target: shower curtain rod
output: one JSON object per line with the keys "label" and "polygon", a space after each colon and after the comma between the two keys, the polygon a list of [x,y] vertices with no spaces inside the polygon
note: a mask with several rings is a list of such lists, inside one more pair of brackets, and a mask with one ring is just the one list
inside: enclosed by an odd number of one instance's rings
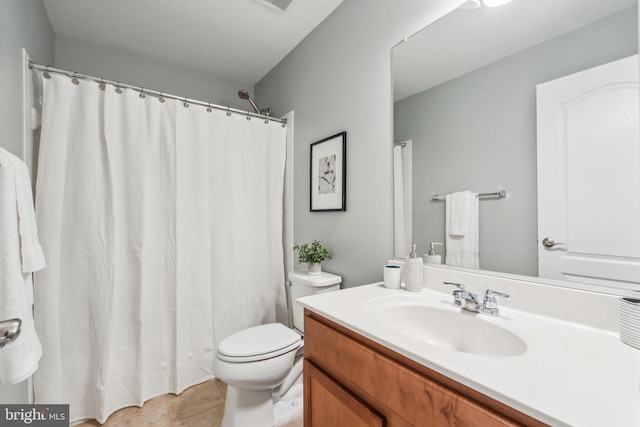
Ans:
{"label": "shower curtain rod", "polygon": [[266,124],[270,121],[281,123],[283,127],[286,126],[287,120],[232,108],[227,106],[222,106],[210,103],[177,96],[161,92],[140,87],[95,77],[42,65],[36,64],[32,61],[28,61],[28,68],[43,71],[43,77],[48,78],[45,73],[53,73],[63,75],[73,79],[79,79],[92,81],[101,84],[109,84],[116,87],[116,90],[124,88],[130,89],[143,95],[151,95],[163,99],[167,98],[182,101],[185,106],[192,104],[218,110],[227,111],[228,114],[232,113],[241,114],[250,117],[254,117],[264,119]]}

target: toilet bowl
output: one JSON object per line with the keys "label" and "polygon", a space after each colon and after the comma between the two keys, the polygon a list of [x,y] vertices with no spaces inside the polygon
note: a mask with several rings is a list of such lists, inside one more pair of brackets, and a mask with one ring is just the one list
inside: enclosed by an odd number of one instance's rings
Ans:
{"label": "toilet bowl", "polygon": [[302,332],[303,308],[295,302],[295,298],[339,289],[341,280],[340,276],[324,272],[316,276],[309,275],[304,271],[289,272],[290,300],[288,306],[292,307],[294,330],[279,323],[274,323],[256,326],[238,332],[221,341],[217,350],[213,368],[215,376],[227,384],[227,393],[222,423],[222,427],[272,427],[288,420],[302,413],[302,369],[303,347]]}

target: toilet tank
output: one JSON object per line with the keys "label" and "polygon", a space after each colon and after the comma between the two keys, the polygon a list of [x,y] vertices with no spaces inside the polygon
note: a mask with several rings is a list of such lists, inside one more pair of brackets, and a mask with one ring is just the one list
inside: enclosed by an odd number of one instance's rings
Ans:
{"label": "toilet tank", "polygon": [[314,275],[309,274],[306,270],[297,270],[289,272],[288,277],[289,280],[291,304],[293,315],[293,326],[301,332],[304,332],[304,318],[303,307],[295,301],[297,298],[331,291],[340,290],[341,277],[333,274],[322,271],[320,274]]}

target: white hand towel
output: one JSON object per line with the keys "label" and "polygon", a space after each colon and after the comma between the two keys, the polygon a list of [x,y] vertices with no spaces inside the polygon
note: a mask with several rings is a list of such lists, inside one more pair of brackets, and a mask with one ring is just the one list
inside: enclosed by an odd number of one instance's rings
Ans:
{"label": "white hand towel", "polygon": [[[449,265],[473,268],[479,268],[479,207],[477,193],[473,193],[469,191],[451,194],[446,196],[445,231],[446,254],[445,261],[448,266]],[[453,201],[454,195],[458,195],[462,198],[466,199],[464,203],[454,205]],[[452,227],[452,221],[457,221],[456,226]],[[459,211],[455,213],[452,213],[453,208]]]}
{"label": "white hand towel", "polygon": [[0,147],[0,321],[19,317],[22,321],[22,329],[17,339],[0,350],[0,383],[14,384],[23,381],[35,372],[42,354],[41,343],[35,331],[32,308],[33,302],[33,277],[31,271],[44,268],[45,264],[38,238],[34,215],[30,181],[27,166],[19,159]]}
{"label": "white hand towel", "polygon": [[467,191],[458,192],[447,195],[446,200],[447,206],[449,209],[448,215],[449,219],[449,224],[447,228],[449,234],[455,236],[465,236],[467,230],[469,214],[469,209],[476,195],[467,190]]}
{"label": "white hand towel", "polygon": [[43,251],[38,239],[33,197],[31,189],[31,183],[29,171],[27,165],[14,155],[8,154],[13,166],[15,182],[20,235],[22,272],[27,273],[37,271],[46,267],[46,262],[44,256]]}

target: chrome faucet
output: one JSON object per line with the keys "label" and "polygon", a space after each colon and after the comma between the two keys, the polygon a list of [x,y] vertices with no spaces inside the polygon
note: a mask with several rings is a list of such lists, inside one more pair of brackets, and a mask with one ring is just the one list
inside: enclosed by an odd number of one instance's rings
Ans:
{"label": "chrome faucet", "polygon": [[472,312],[494,315],[498,315],[499,311],[496,297],[501,297],[507,299],[511,299],[510,295],[488,289],[485,292],[484,298],[482,303],[479,302],[477,295],[467,291],[462,283],[442,282],[446,285],[451,285],[457,287],[452,293],[454,298],[453,305]]}
{"label": "chrome faucet", "polygon": [[456,289],[451,293],[454,297],[453,304],[466,310],[474,312],[479,312],[482,307],[476,295],[466,290],[462,283],[442,282],[446,285],[456,286]]}

